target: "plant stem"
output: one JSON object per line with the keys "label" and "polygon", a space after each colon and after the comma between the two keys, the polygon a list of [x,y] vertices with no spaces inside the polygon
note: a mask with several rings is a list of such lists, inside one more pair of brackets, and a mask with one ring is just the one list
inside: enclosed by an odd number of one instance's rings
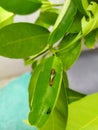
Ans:
{"label": "plant stem", "polygon": [[31,56],[30,58],[25,61],[25,65],[31,64],[33,61],[35,59],[39,57],[48,51],[49,51],[49,47],[46,47],[43,51],[38,54],[34,56]]}
{"label": "plant stem", "polygon": [[58,53],[62,51],[63,51],[71,46],[75,43],[80,39],[81,39],[82,35],[81,36],[81,31],[70,44],[63,48],[56,51],[56,53]]}
{"label": "plant stem", "polygon": [[55,6],[63,6],[63,2],[62,4],[53,4],[53,3],[50,5]]}

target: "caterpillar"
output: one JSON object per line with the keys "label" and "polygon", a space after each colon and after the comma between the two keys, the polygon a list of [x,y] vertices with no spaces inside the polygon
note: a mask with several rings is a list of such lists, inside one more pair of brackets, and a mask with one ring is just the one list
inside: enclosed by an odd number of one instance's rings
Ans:
{"label": "caterpillar", "polygon": [[56,75],[56,73],[55,69],[52,69],[50,74],[50,78],[49,85],[52,86],[53,85],[53,81]]}

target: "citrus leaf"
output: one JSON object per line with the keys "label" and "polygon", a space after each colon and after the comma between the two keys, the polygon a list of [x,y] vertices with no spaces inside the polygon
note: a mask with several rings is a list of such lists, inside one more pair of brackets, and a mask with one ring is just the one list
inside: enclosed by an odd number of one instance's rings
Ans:
{"label": "citrus leaf", "polygon": [[79,100],[84,97],[86,96],[86,95],[78,92],[69,88],[67,88],[67,92],[68,102],[69,104],[75,101]]}
{"label": "citrus leaf", "polygon": [[[84,16],[81,21],[81,25],[82,25],[82,35],[85,36],[93,30],[95,29],[98,28],[98,4],[96,2],[91,2],[91,4],[88,7],[87,9],[90,13],[89,13],[89,20],[86,19]],[[93,14],[91,15],[91,14]],[[93,16],[92,16],[93,15]]]}
{"label": "citrus leaf", "polygon": [[50,25],[54,25],[55,22],[58,16],[59,12],[59,10],[55,8],[50,8],[45,11],[41,11],[39,19],[40,17],[41,21],[42,21],[47,24]]}
{"label": "citrus leaf", "polygon": [[14,58],[25,58],[31,55],[35,55],[41,52],[47,45],[47,41],[49,33],[50,32],[46,29],[40,26],[34,24],[26,23],[13,23],[15,24],[11,24],[5,27],[0,30],[0,55],[7,57]]}
{"label": "citrus leaf", "polygon": [[75,15],[77,11],[76,7],[73,1],[74,0],[66,0],[60,14],[57,19],[52,31],[49,38],[49,41],[48,41],[50,45],[51,46],[59,40],[62,38],[60,37],[63,37],[66,32],[67,32],[71,25],[73,21]]}
{"label": "citrus leaf", "polygon": [[[62,87],[61,88],[59,97],[53,112],[46,123],[44,125],[40,130],[65,130],[66,128],[68,113],[68,103],[69,103],[71,103],[80,99],[84,97],[86,95],[77,92],[69,88],[66,87],[68,87],[68,83],[66,84],[62,84]],[[65,81],[69,82],[67,80],[67,76],[65,80]],[[63,79],[63,83],[65,83],[64,81]],[[68,102],[67,104],[67,99],[68,101]]]}
{"label": "citrus leaf", "polygon": [[[79,100],[85,96],[86,95],[77,92],[69,88],[67,88],[68,86],[67,75],[65,75],[65,80],[63,80],[62,86],[60,92],[56,105],[51,115],[48,119],[46,123],[44,125],[40,130],[56,130],[54,129],[58,130],[57,129],[61,130],[65,130],[67,122],[68,114],[68,103],[72,103],[73,102]],[[32,79],[30,84],[32,84],[31,95],[35,85],[34,84],[34,83],[37,79],[37,75],[36,77],[35,75],[35,71],[38,76],[40,71],[41,70],[37,70],[40,69],[41,66],[38,66],[33,74],[31,78]],[[35,76],[35,80],[34,81],[34,76]],[[66,80],[67,82],[67,83],[65,82]],[[67,101],[68,99],[68,102]]]}
{"label": "citrus leaf", "polygon": [[78,9],[82,14],[87,15],[87,10],[88,4],[89,6],[88,0],[74,0],[75,3]]}
{"label": "citrus leaf", "polygon": [[37,0],[36,1],[34,0],[9,0],[11,1],[7,0],[0,0],[0,6],[1,6],[5,9],[16,14],[28,14],[34,12],[38,9],[39,9],[41,5],[41,1]]}
{"label": "citrus leaf", "polygon": [[79,56],[81,51],[81,41],[80,40],[76,42],[72,45],[70,44],[73,42],[70,42],[74,40],[73,39],[77,36],[73,34],[69,34],[69,35],[64,37],[59,46],[60,49],[57,53],[58,57],[62,60],[63,66],[65,71],[69,69],[75,62]]}
{"label": "citrus leaf", "polygon": [[66,92],[63,86],[61,88],[59,97],[53,112],[46,123],[40,130],[65,130],[67,122],[68,114],[68,108],[67,99]]}
{"label": "citrus leaf", "polygon": [[52,24],[53,26],[55,22],[59,13],[59,10],[55,8],[50,8],[44,11],[42,10],[40,14],[35,23],[38,25],[40,25],[46,28],[49,28]]}
{"label": "citrus leaf", "polygon": [[0,28],[4,27],[4,26],[9,24],[13,22],[13,18],[14,14],[7,11],[0,7]]}
{"label": "citrus leaf", "polygon": [[42,20],[40,17],[40,15],[35,22],[35,24],[39,25],[48,29],[48,28],[51,26],[43,21]]}
{"label": "citrus leaf", "polygon": [[43,66],[38,77],[37,81],[35,86],[34,93],[32,96],[31,108],[32,108],[29,114],[28,121],[29,119],[30,124],[35,126],[39,128],[43,126],[45,122],[46,122],[53,111],[56,104],[56,102],[58,98],[61,86],[62,80],[62,70],[63,72],[62,64],[60,60],[60,59],[55,56],[53,56],[48,58],[43,61]]}
{"label": "citrus leaf", "polygon": [[79,33],[82,29],[81,24],[81,20],[83,16],[82,17],[81,13],[77,12],[76,16],[74,18],[73,22],[68,31],[70,33]]}
{"label": "citrus leaf", "polygon": [[33,93],[34,95],[34,91],[38,78],[38,77],[42,68],[42,64],[39,64],[34,70],[30,80],[29,89],[28,87],[29,97],[29,102],[30,110],[32,108],[31,106],[32,98]]}
{"label": "citrus leaf", "polygon": [[88,34],[85,38],[85,44],[88,48],[92,48],[93,49],[96,43],[97,39],[96,36],[97,38],[97,30],[98,29],[94,30]]}
{"label": "citrus leaf", "polygon": [[71,103],[69,106],[69,113],[68,122],[66,130],[97,130],[98,128],[98,93],[94,94],[87,96],[76,102]]}

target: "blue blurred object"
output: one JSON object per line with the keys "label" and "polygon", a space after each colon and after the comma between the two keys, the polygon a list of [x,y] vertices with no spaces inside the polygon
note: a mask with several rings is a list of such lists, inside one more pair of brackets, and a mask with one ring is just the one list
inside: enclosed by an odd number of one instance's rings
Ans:
{"label": "blue blurred object", "polygon": [[24,120],[27,119],[29,110],[28,99],[28,86],[30,78],[30,73],[27,73],[23,75],[16,79],[12,81],[7,85],[4,88],[0,89],[0,130],[35,130],[35,128],[29,126],[24,123]]}

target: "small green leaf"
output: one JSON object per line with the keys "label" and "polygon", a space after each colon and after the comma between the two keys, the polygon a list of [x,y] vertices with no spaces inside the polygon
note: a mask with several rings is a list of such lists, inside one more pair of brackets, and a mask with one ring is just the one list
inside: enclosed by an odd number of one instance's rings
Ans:
{"label": "small green leaf", "polygon": [[53,112],[46,123],[40,130],[65,130],[66,128],[67,121],[68,115],[68,108],[67,97],[66,92],[63,86],[62,85],[59,97]]}
{"label": "small green leaf", "polygon": [[92,48],[93,49],[96,43],[97,39],[96,36],[97,38],[97,30],[98,29],[94,30],[88,34],[85,38],[85,43],[88,48]]}
{"label": "small green leaf", "polygon": [[41,52],[47,45],[47,40],[49,35],[49,31],[46,29],[40,26],[34,24],[26,23],[13,23],[15,24],[11,24],[5,27],[0,30],[0,55],[7,57],[14,58],[25,58],[32,55],[35,55]]}
{"label": "small green leaf", "polygon": [[49,28],[52,24],[53,26],[55,22],[59,13],[59,10],[55,8],[50,8],[44,11],[42,10],[40,14],[35,23],[42,26],[46,28]]}
{"label": "small green leaf", "polygon": [[42,11],[40,15],[40,19],[45,22],[45,23],[50,25],[54,25],[55,22],[58,16],[59,12],[59,10],[55,8],[50,8],[45,11]]}
{"label": "small green leaf", "polygon": [[42,20],[40,17],[40,15],[35,22],[35,24],[39,25],[48,29],[48,28],[51,26],[43,21]]}
{"label": "small green leaf", "polygon": [[69,88],[67,88],[68,103],[69,103],[69,104],[75,101],[79,100],[84,97],[86,96],[86,95],[78,92]]}
{"label": "small green leaf", "polygon": [[87,96],[76,102],[71,103],[69,106],[69,113],[68,122],[66,130],[98,130],[98,93],[97,93],[95,94],[94,94]]}
{"label": "small green leaf", "polygon": [[43,126],[44,124],[48,119],[53,111],[57,101],[59,94],[61,86],[62,80],[62,72],[63,70],[61,60],[55,56],[53,56],[48,58],[43,61],[43,65],[39,75],[37,79],[36,85],[34,85],[35,87],[33,95],[32,93],[31,108],[32,108],[29,114],[29,118],[28,119],[31,125],[33,125],[39,128]]}
{"label": "small green leaf", "polygon": [[39,9],[41,5],[41,1],[39,0],[34,1],[36,0],[9,0],[11,1],[5,0],[0,0],[0,6],[1,6],[5,9],[11,12],[14,12],[16,14],[28,14],[33,12]]}
{"label": "small green leaf", "polygon": [[[97,28],[98,28],[98,4],[95,2],[90,2],[92,3],[88,6],[87,10],[91,13],[89,13],[89,20],[87,20],[84,16],[81,21],[82,29],[82,35],[85,36],[93,30]],[[92,15],[93,15],[93,16],[92,17]]]}
{"label": "small green leaf", "polygon": [[49,38],[49,41],[48,41],[50,45],[51,46],[63,37],[66,32],[67,32],[71,25],[74,19],[74,17],[77,11],[76,7],[73,1],[74,0],[66,0],[64,4],[63,9],[61,9],[61,12],[57,19],[52,31]]}
{"label": "small green leaf", "polygon": [[7,25],[13,22],[13,18],[14,14],[7,11],[0,7],[0,29],[6,25]]}
{"label": "small green leaf", "polygon": [[70,35],[64,37],[59,46],[60,49],[59,50],[57,53],[58,57],[62,60],[64,69],[65,71],[69,69],[75,62],[79,56],[81,51],[81,41],[78,41],[73,44],[72,43],[73,39],[75,39],[76,35],[72,34],[68,34]]}

